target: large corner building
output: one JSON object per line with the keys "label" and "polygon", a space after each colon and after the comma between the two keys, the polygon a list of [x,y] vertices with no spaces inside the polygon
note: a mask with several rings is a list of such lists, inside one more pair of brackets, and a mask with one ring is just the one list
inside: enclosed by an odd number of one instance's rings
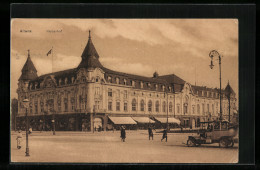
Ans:
{"label": "large corner building", "polygon": [[[183,126],[193,128],[198,126],[200,122],[210,120],[216,120],[219,116],[220,109],[219,98],[219,89],[215,89],[199,86],[192,85],[174,74],[160,76],[157,72],[148,77],[119,72],[105,67],[99,61],[100,56],[96,50],[90,36],[81,57],[82,59],[77,68],[52,73],[39,76],[29,54],[26,62],[22,70],[17,91],[18,95],[18,108],[17,127],[22,128],[25,123],[25,116],[26,110],[23,105],[23,99],[28,98],[30,102],[28,112],[31,127],[35,130],[39,130],[43,128],[51,129],[54,118],[56,130],[82,130],[83,127],[92,130],[99,125],[105,130],[110,128],[116,124],[129,124],[133,120],[147,120],[151,118],[150,122],[168,117],[168,121],[172,118],[180,120]],[[222,102],[223,118],[228,120],[229,112],[229,103],[226,93],[231,91],[230,102],[231,117],[236,107],[236,95],[229,84],[222,91]]]}

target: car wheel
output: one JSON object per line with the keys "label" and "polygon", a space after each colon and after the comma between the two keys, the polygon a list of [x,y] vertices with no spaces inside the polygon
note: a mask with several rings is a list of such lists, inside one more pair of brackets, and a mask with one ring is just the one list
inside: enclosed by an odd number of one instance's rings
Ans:
{"label": "car wheel", "polygon": [[228,142],[227,139],[223,138],[221,140],[220,138],[219,147],[227,147],[228,146]]}
{"label": "car wheel", "polygon": [[195,145],[192,140],[189,139],[187,142],[187,146],[190,147],[191,147]]}

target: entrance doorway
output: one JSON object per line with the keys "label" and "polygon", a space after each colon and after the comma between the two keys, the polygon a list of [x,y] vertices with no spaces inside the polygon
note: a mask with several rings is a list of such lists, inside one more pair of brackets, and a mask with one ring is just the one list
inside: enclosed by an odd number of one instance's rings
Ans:
{"label": "entrance doorway", "polygon": [[94,121],[94,129],[96,130],[100,128],[102,129],[102,119],[100,118],[95,118]]}

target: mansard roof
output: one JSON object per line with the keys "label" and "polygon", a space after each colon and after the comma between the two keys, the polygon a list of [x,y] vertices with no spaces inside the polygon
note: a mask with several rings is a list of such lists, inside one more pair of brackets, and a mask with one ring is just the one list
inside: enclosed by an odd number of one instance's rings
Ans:
{"label": "mansard roof", "polygon": [[27,60],[22,69],[22,74],[19,79],[20,80],[32,80],[38,77],[37,75],[37,71],[31,59],[29,53],[28,56]]}
{"label": "mansard roof", "polygon": [[90,33],[89,32],[89,37],[88,42],[81,56],[82,59],[78,67],[79,68],[93,68],[102,67],[102,65],[99,60],[99,56],[97,52],[91,39]]}
{"label": "mansard roof", "polygon": [[181,84],[181,85],[185,84],[185,81],[179,77],[174,74],[169,74],[171,75],[167,75],[159,76],[160,79],[164,79],[165,80],[169,83],[176,84]]}

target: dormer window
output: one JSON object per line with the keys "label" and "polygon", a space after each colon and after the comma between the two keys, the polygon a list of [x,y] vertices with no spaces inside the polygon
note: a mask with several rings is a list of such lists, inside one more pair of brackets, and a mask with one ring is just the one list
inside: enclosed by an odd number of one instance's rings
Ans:
{"label": "dormer window", "polygon": [[135,87],[133,86],[135,86],[135,81],[131,80],[131,86]]}
{"label": "dormer window", "polygon": [[150,88],[151,86],[151,84],[149,83],[147,83],[147,87]]}
{"label": "dormer window", "polygon": [[172,89],[169,85],[169,92],[173,91],[172,90]]}
{"label": "dormer window", "polygon": [[38,84],[38,82],[36,82],[35,85],[35,90],[37,88]]}
{"label": "dormer window", "polygon": [[127,85],[127,82],[125,78],[124,81],[124,85]]}
{"label": "dormer window", "polygon": [[165,87],[166,86],[162,85],[162,90],[165,91]]}
{"label": "dormer window", "polygon": [[99,78],[97,76],[96,78],[96,82],[99,82]]}
{"label": "dormer window", "polygon": [[116,80],[116,84],[119,84],[119,78],[117,76]]}
{"label": "dormer window", "polygon": [[112,83],[112,79],[109,75],[108,77],[108,82],[111,83]]}
{"label": "dormer window", "polygon": [[67,85],[68,81],[67,76],[65,79],[65,85]]}
{"label": "dormer window", "polygon": [[59,81],[59,85],[61,85],[62,80],[60,78]]}
{"label": "dormer window", "polygon": [[155,84],[155,89],[158,90],[158,86],[159,85]]}
{"label": "dormer window", "polygon": [[143,88],[143,82],[140,82],[140,88]]}
{"label": "dormer window", "polygon": [[74,77],[72,77],[71,80],[72,84],[74,81]]}

